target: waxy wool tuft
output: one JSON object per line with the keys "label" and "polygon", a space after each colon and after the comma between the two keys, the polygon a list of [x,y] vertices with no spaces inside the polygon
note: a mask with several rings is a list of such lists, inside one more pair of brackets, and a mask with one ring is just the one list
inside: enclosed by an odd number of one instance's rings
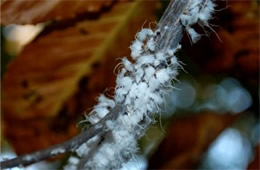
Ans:
{"label": "waxy wool tuft", "polygon": [[[90,149],[95,144],[99,143],[99,146],[92,157],[88,161],[85,165],[85,169],[119,169],[123,163],[129,160],[138,151],[137,140],[144,135],[144,132],[153,121],[153,115],[160,111],[160,107],[164,102],[164,96],[173,88],[172,80],[176,80],[178,73],[178,69],[182,68],[175,55],[176,51],[181,47],[180,45],[176,48],[163,51],[156,51],[156,47],[155,38],[160,36],[160,30],[153,31],[146,28],[137,33],[135,40],[130,47],[132,60],[130,62],[125,56],[122,60],[122,67],[117,76],[116,82],[115,95],[113,99],[109,99],[103,95],[99,95],[98,103],[90,114],[87,115],[87,121],[92,124],[96,123],[106,116],[113,107],[117,104],[121,104],[126,106],[126,112],[120,115],[115,121],[106,120],[106,128],[111,131],[104,136],[103,135],[100,143],[100,136],[96,136],[78,148],[76,152],[79,158],[73,157],[69,158],[69,163],[64,169],[71,170],[76,169],[81,157],[85,157]],[[190,6],[181,16],[181,24],[185,27],[193,42],[196,42],[200,36],[191,26],[198,23],[204,26],[208,26],[208,21],[213,15],[215,4],[210,0],[192,0]]]}

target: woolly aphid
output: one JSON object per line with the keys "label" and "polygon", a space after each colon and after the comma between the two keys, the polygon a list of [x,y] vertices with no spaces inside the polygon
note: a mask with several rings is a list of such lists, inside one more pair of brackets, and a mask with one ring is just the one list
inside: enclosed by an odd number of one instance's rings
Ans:
{"label": "woolly aphid", "polygon": [[209,26],[208,22],[212,17],[213,12],[216,5],[210,0],[193,0],[193,1],[189,7],[180,17],[182,25],[184,26],[193,43],[197,42],[200,38],[200,36],[191,26],[197,23],[201,26],[204,27],[209,27],[212,31],[213,29]]}
{"label": "woolly aphid", "polygon": [[[126,106],[126,112],[118,117],[115,121],[108,120],[106,123],[107,128],[110,129],[111,133],[106,134],[99,147],[92,157],[85,165],[85,169],[118,169],[138,151],[137,143],[137,139],[143,136],[144,132],[153,121],[153,114],[160,112],[160,107],[164,102],[164,96],[173,88],[171,80],[175,79],[178,74],[178,69],[181,67],[175,55],[176,51],[180,48],[180,44],[177,48],[164,51],[155,51],[155,38],[160,36],[160,31],[155,29],[154,33],[151,29],[142,29],[136,36],[135,40],[130,47],[131,51],[132,62],[125,57],[122,60],[122,68],[117,77],[116,82],[115,95],[113,100],[101,94],[98,99],[98,103],[90,114],[87,115],[87,121],[94,124],[106,116],[113,107],[119,103]],[[197,41],[199,36],[191,26],[197,22],[208,27],[208,19],[210,19],[215,6],[211,0],[193,0],[190,6],[181,17],[182,24],[190,35],[193,42]],[[76,169],[81,157],[87,156],[89,150],[101,137],[97,135],[90,140],[79,147],[75,151],[79,157],[69,157],[69,163],[64,169],[71,170]]]}

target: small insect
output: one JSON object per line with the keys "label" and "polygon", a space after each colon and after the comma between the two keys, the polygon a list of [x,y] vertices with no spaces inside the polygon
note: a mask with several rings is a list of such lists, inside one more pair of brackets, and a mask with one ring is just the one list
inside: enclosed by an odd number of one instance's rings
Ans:
{"label": "small insect", "polygon": [[161,69],[157,71],[156,74],[156,79],[162,84],[163,84],[168,81],[170,81],[169,73],[169,69]]}
{"label": "small insect", "polygon": [[97,122],[101,119],[96,115],[96,111],[94,109],[93,112],[92,110],[86,118],[86,120],[92,124],[98,123]]}
{"label": "small insect", "polygon": [[153,65],[156,67],[160,65],[160,61],[157,59],[155,59]]}
{"label": "small insect", "polygon": [[200,38],[201,36],[192,28],[188,26],[187,28],[186,26],[186,30],[191,39],[192,43],[196,43]]}
{"label": "small insect", "polygon": [[132,44],[130,47],[131,51],[131,55],[133,59],[135,59],[142,54],[144,50],[143,49],[143,44],[144,46],[143,42],[139,41],[141,40],[136,39]]}
{"label": "small insect", "polygon": [[123,88],[127,90],[128,88],[129,90],[132,85],[133,81],[131,77],[127,76],[124,77],[120,80],[119,81],[117,85],[117,86],[121,87],[125,87]]}
{"label": "small insect", "polygon": [[148,84],[150,91],[152,92],[156,90],[160,87],[160,83],[156,78],[155,76],[152,76],[149,81]]}
{"label": "small insect", "polygon": [[116,92],[115,99],[116,102],[118,103],[122,103],[125,99],[125,97],[128,92],[129,91],[124,90],[126,89],[121,88],[117,88],[115,92]]}
{"label": "small insect", "polygon": [[144,72],[142,68],[138,68],[136,72],[135,73],[135,79],[136,83],[139,83],[141,80],[144,74]]}
{"label": "small insect", "polygon": [[[193,44],[199,40],[200,36],[191,26],[195,24],[195,23],[199,23],[200,26],[203,27],[205,26],[209,28],[215,32],[208,23],[208,20],[212,18],[212,14],[214,11],[215,4],[210,0],[203,1],[201,0],[194,0],[193,3],[191,3],[190,9],[180,16],[180,19],[183,26],[185,27],[186,31],[190,37]],[[205,30],[206,34],[208,33]],[[219,36],[216,33],[217,37]]]}
{"label": "small insect", "polygon": [[148,64],[153,64],[155,57],[154,59],[154,55],[144,55],[139,58],[137,60],[135,68],[137,69],[143,65]]}
{"label": "small insect", "polygon": [[115,106],[115,102],[112,100],[108,98],[103,94],[99,96],[98,101],[98,103],[99,101],[98,106],[108,107],[113,108]]}
{"label": "small insect", "polygon": [[152,100],[154,103],[154,104],[157,108],[159,111],[159,105],[161,105],[164,101],[162,97],[159,93],[154,93],[156,92],[152,93],[149,93],[149,97],[151,101]]}
{"label": "small insect", "polygon": [[169,66],[172,67],[176,67],[180,64],[179,63],[176,57],[174,56],[170,58],[170,62]]}
{"label": "small insect", "polygon": [[137,97],[138,97],[142,98],[145,94],[148,87],[148,86],[146,82],[142,82],[138,84],[137,91],[138,89]]}
{"label": "small insect", "polygon": [[116,83],[119,84],[120,80],[124,77],[127,71],[125,68],[122,68],[122,69],[118,75],[116,79]]}
{"label": "small insect", "polygon": [[158,59],[160,61],[164,61],[165,59],[165,54],[161,51],[157,52],[155,55],[157,60]]}
{"label": "small insect", "polygon": [[134,69],[133,65],[125,56],[123,59],[122,57],[122,62],[126,70],[130,71],[131,73]]}
{"label": "small insect", "polygon": [[125,100],[125,104],[131,105],[136,99],[136,98],[138,94],[138,85],[135,83],[133,83]]}
{"label": "small insect", "polygon": [[95,111],[97,116],[102,119],[104,117],[109,113],[109,110],[105,107],[98,107],[94,108]]}
{"label": "small insect", "polygon": [[147,39],[154,35],[153,31],[151,29],[145,28],[146,29],[143,29],[137,34],[136,39],[137,39],[143,42],[146,40],[149,40]]}
{"label": "small insect", "polygon": [[154,67],[150,66],[146,68],[145,69],[145,76],[144,77],[145,81],[147,81],[148,82],[151,78],[153,75],[154,77],[155,71]]}
{"label": "small insect", "polygon": [[149,50],[153,52],[155,51],[155,43],[153,39],[154,38],[151,38],[147,41],[146,46],[148,49]]}

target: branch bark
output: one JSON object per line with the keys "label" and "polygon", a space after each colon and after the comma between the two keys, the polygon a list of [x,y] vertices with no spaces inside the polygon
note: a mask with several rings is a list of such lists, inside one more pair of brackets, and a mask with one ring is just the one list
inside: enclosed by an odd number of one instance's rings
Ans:
{"label": "branch bark", "polygon": [[77,169],[82,170],[80,169],[84,169],[85,164],[88,162],[98,149],[103,139],[103,138],[100,137],[98,141],[92,146],[91,146],[90,150],[87,155],[82,158],[79,163],[77,167]]}
{"label": "branch bark", "polygon": [[166,9],[157,26],[155,30],[159,30],[160,32],[160,36],[155,40],[156,42],[156,49],[157,51],[161,50],[164,51],[168,49],[171,49],[176,48],[179,43],[180,42],[183,35],[183,30],[184,30],[183,26],[180,21],[180,16],[185,10],[188,6],[190,2],[190,0],[172,0]]}
{"label": "branch bark", "polygon": [[106,123],[105,125],[106,120],[115,120],[118,116],[120,114],[125,111],[125,107],[122,105],[118,104],[101,120],[96,124],[92,126],[84,132],[83,132],[71,139],[60,144],[55,145],[45,149],[28,154],[23,155],[16,158],[15,158],[1,162],[1,168],[9,168],[22,165],[24,166],[32,164],[51,157],[71,151],[72,151],[93,137],[99,134],[103,134],[106,133]]}
{"label": "branch bark", "polygon": [[[63,143],[55,145],[45,149],[28,154],[23,155],[12,159],[1,162],[1,168],[9,168],[22,165],[24,166],[32,164],[51,157],[68,152],[72,151],[86,142],[93,137],[97,135],[105,135],[107,132],[105,124],[106,120],[114,120],[118,118],[119,114],[123,114],[125,111],[125,106],[121,105],[122,104],[117,104],[102,120],[77,136]],[[172,0],[164,13],[157,26],[156,29],[160,31],[160,35],[156,38],[156,50],[165,50],[173,48],[176,48],[180,41],[183,35],[183,27],[180,22],[180,16],[184,11],[187,7],[190,1],[191,0]],[[87,156],[86,160],[90,159]]]}

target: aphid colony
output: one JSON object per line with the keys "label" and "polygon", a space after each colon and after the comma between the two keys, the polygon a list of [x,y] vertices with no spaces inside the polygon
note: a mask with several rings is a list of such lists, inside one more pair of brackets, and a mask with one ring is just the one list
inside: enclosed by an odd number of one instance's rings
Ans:
{"label": "aphid colony", "polygon": [[[142,116],[137,120],[133,120],[134,124],[137,124],[141,121],[143,114],[154,113],[159,111],[159,105],[163,104],[164,98],[165,88],[171,88],[171,80],[177,76],[177,71],[179,64],[176,57],[173,55],[173,51],[168,52],[159,51],[155,53],[155,46],[154,37],[157,36],[151,29],[143,29],[136,35],[136,39],[130,47],[131,51],[131,55],[134,62],[129,61],[126,57],[122,58],[122,63],[121,61],[122,68],[120,72],[117,77],[116,83],[115,96],[114,101],[107,98],[103,95],[98,98],[99,102],[94,108],[91,114],[87,117],[89,122],[93,123],[97,122],[105,116],[109,111],[108,107],[113,108],[115,103],[119,103],[123,104],[127,106],[128,115],[139,114]],[[132,119],[131,115],[129,118]],[[173,50],[176,51],[177,49]]]}
{"label": "aphid colony", "polygon": [[[126,109],[125,114],[121,115],[116,122],[107,121],[107,128],[111,129],[111,134],[105,138],[97,153],[93,157],[85,166],[88,169],[118,169],[127,159],[132,157],[132,154],[136,153],[138,147],[137,146],[136,140],[143,135],[144,130],[147,128],[153,119],[153,114],[159,111],[160,106],[164,101],[164,96],[166,92],[172,88],[171,80],[177,76],[178,72],[179,64],[176,57],[174,55],[175,51],[180,48],[172,49],[166,52],[162,51],[155,52],[155,46],[154,37],[159,36],[150,29],[143,29],[136,35],[136,39],[130,46],[133,62],[129,61],[126,57],[122,58],[121,69],[117,76],[114,100],[108,98],[103,95],[99,96],[98,103],[94,108],[92,112],[87,116],[87,120],[92,124],[96,123],[109,113],[110,109],[114,107],[116,103],[125,105]],[[79,147],[76,151],[78,155],[82,157],[87,154],[92,144],[100,138],[98,136]],[[65,168],[70,169],[75,169],[79,161],[75,161],[76,157],[71,157],[70,164]]]}
{"label": "aphid colony", "polygon": [[208,22],[212,17],[213,12],[216,5],[210,0],[193,0],[193,1],[189,7],[181,16],[181,22],[182,24],[185,28],[193,43],[197,42],[200,38],[200,36],[191,26],[197,23],[204,29],[204,27],[208,27],[209,28],[214,32],[214,31],[208,23]]}
{"label": "aphid colony", "polygon": [[[135,40],[130,47],[132,60],[131,61],[124,57],[118,68],[121,68],[117,76],[116,83],[115,94],[114,99],[110,99],[101,94],[98,99],[98,103],[90,114],[88,114],[86,120],[92,124],[96,123],[107,115],[111,109],[117,104],[121,104],[126,106],[126,110],[115,121],[107,120],[106,125],[110,131],[107,135],[102,137],[102,142],[89,161],[85,165],[85,169],[118,169],[138,151],[137,139],[143,136],[144,132],[151,123],[153,119],[153,114],[159,111],[164,101],[164,96],[172,87],[171,80],[175,79],[181,66],[174,54],[180,48],[180,44],[177,48],[164,51],[156,49],[155,39],[160,35],[160,29],[154,32],[150,29],[142,29],[136,36]],[[211,0],[192,0],[189,8],[181,16],[180,23],[184,26],[194,42],[200,37],[191,26],[196,23],[208,26],[208,19],[210,19],[215,6]],[[69,163],[65,168],[70,170],[77,169],[77,165],[83,160],[78,159],[90,154],[88,152],[95,143],[99,143],[101,136],[97,135],[87,142],[76,149],[77,154],[80,158],[70,156]]]}

